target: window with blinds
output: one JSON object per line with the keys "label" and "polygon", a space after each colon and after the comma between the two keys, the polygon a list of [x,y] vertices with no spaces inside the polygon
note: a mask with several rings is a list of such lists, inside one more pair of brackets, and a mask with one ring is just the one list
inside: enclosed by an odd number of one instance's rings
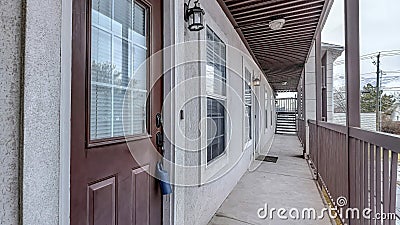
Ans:
{"label": "window with blinds", "polygon": [[207,49],[206,82],[207,104],[207,163],[209,163],[225,152],[225,140],[226,136],[225,125],[225,119],[226,111],[225,113],[226,99],[226,46],[218,36],[208,27],[206,28],[207,37]]}
{"label": "window with blinds", "polygon": [[91,71],[90,110],[90,140],[110,138],[146,133],[147,114],[146,109],[147,83],[147,70],[145,62],[147,55],[147,32],[146,27],[147,13],[147,9],[143,6],[133,1],[119,0],[92,0],[91,33]]}
{"label": "window with blinds", "polygon": [[244,87],[244,95],[245,115],[245,126],[244,124],[245,132],[245,142],[250,141],[252,138],[251,128],[252,122],[251,110],[252,108],[252,93],[250,84],[251,80],[251,72],[246,68],[245,67]]}

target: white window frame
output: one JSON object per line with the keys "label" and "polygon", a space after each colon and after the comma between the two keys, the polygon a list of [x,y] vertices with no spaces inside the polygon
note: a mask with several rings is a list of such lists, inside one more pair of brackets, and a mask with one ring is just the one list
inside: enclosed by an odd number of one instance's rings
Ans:
{"label": "white window frame", "polygon": [[[207,163],[207,135],[202,135],[201,142],[201,183],[205,183],[217,175],[219,171],[220,171],[228,164],[230,132],[227,132],[232,128],[228,122],[228,114],[226,111],[225,116],[225,148],[224,152],[214,159]],[[225,45],[225,67],[227,68],[228,62],[228,57],[227,38],[214,21],[208,20],[206,25],[206,29],[204,29],[200,32],[202,37],[204,41],[201,44],[201,58],[203,62],[207,62],[207,27],[213,31]],[[208,93],[205,85],[200,85],[201,92],[204,97],[201,100],[201,118],[207,118],[207,97],[211,97],[220,101],[225,101],[225,109],[228,109],[229,105],[228,106],[229,93],[228,89],[229,83],[229,71],[226,69],[225,77],[225,96],[217,95],[212,93]],[[207,63],[203,63],[201,75],[201,84],[206,84],[207,79],[206,76],[207,71],[206,64]],[[200,129],[206,134],[207,134],[207,126],[205,122]]]}
{"label": "white window frame", "polygon": [[270,115],[270,105],[269,100],[270,96],[267,85],[265,85],[264,88],[264,121],[265,133],[272,127],[270,123],[270,120],[272,115]]}
{"label": "white window frame", "polygon": [[[111,92],[111,114],[110,129],[111,129],[109,137],[92,138],[91,121],[91,116],[92,110],[90,104],[89,111],[90,118],[89,121],[89,141],[94,142],[104,140],[115,140],[123,138],[125,135],[130,136],[144,136],[148,135],[148,128],[147,126],[150,118],[147,110],[145,107],[145,112],[143,128],[143,132],[139,133],[128,133],[121,135],[115,135],[114,132],[115,125],[114,124],[115,117],[114,112],[115,107],[114,104],[114,90],[123,90],[133,92],[141,92],[147,95],[149,82],[148,79],[148,74],[150,74],[149,68],[146,68],[146,72],[145,76],[146,82],[146,90],[134,88],[129,85],[125,86],[114,84],[113,74],[111,77],[111,83],[105,83],[91,80],[92,78],[92,74],[89,75],[90,83],[91,87],[90,88],[89,98],[91,102],[92,89],[92,85],[96,85],[98,87],[103,87],[110,88]],[[137,43],[122,36],[116,31],[111,28],[107,28],[99,24],[91,22],[91,29],[95,28],[102,32],[104,32],[111,36],[111,65],[113,65],[114,59],[114,40],[118,38],[130,44],[129,48],[136,46],[141,48],[146,51],[146,57],[147,59],[149,49],[147,45],[150,45],[147,40],[150,35],[148,27],[150,8],[140,2],[134,2],[131,4],[136,4],[141,7],[145,10],[144,26],[144,30],[146,42],[146,46]],[[113,2],[111,23],[116,23],[114,19],[114,4]],[[135,72],[134,69],[134,62],[130,67],[133,76]],[[133,107],[131,110],[132,117],[134,116]],[[93,13],[93,9],[90,9],[90,13]],[[134,122],[132,118],[132,122]],[[132,124],[133,128],[134,124]],[[133,58],[133,51],[132,56]],[[122,120],[122,114],[121,117]]]}
{"label": "white window frame", "polygon": [[[248,148],[253,144],[254,134],[253,130],[254,128],[254,119],[252,118],[254,114],[253,111],[254,110],[253,103],[253,98],[254,96],[252,88],[251,82],[253,75],[249,66],[245,65],[243,67],[243,94],[242,92],[243,100],[243,132],[244,150]],[[249,82],[249,86],[251,91],[251,95],[250,114],[250,122],[249,127],[250,137],[252,137],[248,140],[245,139],[247,139],[245,121],[247,119],[246,114],[246,106],[245,98],[246,86],[246,82]],[[246,81],[246,70],[250,72],[250,79]]]}

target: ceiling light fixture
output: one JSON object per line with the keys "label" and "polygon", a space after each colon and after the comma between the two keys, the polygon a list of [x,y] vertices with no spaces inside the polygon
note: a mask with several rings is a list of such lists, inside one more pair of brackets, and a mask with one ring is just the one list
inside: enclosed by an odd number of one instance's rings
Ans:
{"label": "ceiling light fixture", "polygon": [[278,30],[282,29],[285,23],[285,19],[283,18],[271,18],[271,22],[270,20],[269,25],[270,29],[274,30]]}

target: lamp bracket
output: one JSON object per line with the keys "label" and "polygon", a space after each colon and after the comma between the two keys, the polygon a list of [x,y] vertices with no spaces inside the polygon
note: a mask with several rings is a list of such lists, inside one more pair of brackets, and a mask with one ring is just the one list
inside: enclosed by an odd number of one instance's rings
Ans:
{"label": "lamp bracket", "polygon": [[[189,18],[188,11],[189,13],[189,8],[191,0],[189,0],[188,3],[184,3],[184,18],[185,22],[188,22]],[[198,1],[198,0],[194,3],[196,4]]]}

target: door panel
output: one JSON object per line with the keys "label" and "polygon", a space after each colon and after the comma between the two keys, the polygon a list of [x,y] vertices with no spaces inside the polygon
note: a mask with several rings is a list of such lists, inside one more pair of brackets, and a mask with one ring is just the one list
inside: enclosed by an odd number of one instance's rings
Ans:
{"label": "door panel", "polygon": [[132,189],[134,190],[132,193],[132,205],[134,205],[136,209],[135,213],[133,213],[132,221],[137,223],[131,223],[133,224],[149,224],[149,213],[148,209],[150,204],[149,199],[149,194],[148,190],[150,189],[150,178],[148,172],[148,166],[133,170],[132,173]]}
{"label": "door panel", "polygon": [[[117,224],[134,224],[138,225],[161,224],[162,218],[162,198],[158,183],[149,173],[154,172],[155,166],[160,157],[155,146],[155,134],[163,130],[155,126],[156,113],[161,112],[162,96],[162,79],[159,79],[162,69],[162,60],[152,60],[146,66],[146,73],[135,81],[135,89],[129,89],[127,78],[136,76],[133,72],[140,62],[162,48],[162,1],[154,0],[138,1],[112,0],[73,0],[72,76],[71,101],[71,224],[78,225],[83,224],[106,225]],[[132,113],[130,130],[128,139],[124,139],[120,121],[122,116],[121,96],[130,90],[132,94],[132,105],[128,105]],[[142,8],[146,10],[146,17],[140,12]],[[138,88],[140,93],[149,94],[143,98],[143,94],[135,93]],[[140,43],[129,44],[139,40]],[[141,7],[135,8],[135,3]]]}
{"label": "door panel", "polygon": [[115,212],[116,206],[115,197],[116,193],[115,184],[115,176],[106,180],[88,186],[88,211],[87,215],[88,215],[87,221],[88,220],[90,225],[115,225]]}

